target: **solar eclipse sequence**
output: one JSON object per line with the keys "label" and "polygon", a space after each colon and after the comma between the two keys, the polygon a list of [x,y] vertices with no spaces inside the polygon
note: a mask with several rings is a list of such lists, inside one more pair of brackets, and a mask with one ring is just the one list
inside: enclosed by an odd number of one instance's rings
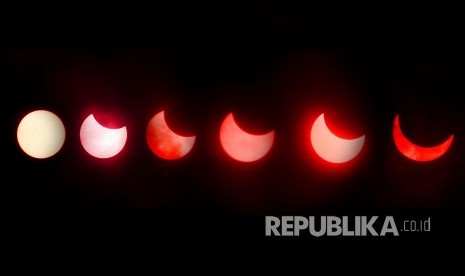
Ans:
{"label": "solar eclipse sequence", "polygon": [[[22,151],[33,158],[42,159],[51,157],[59,152],[65,141],[65,128],[61,119],[54,113],[44,110],[36,110],[23,117],[17,128],[17,141]],[[275,141],[276,131],[272,130],[261,134],[251,134],[241,128],[234,118],[233,113],[229,113],[224,119],[219,129],[219,139],[224,152],[233,159],[242,162],[256,162],[269,154]],[[330,163],[340,164],[348,162],[359,156],[364,146],[366,137],[362,135],[354,139],[341,138],[333,133],[327,126],[324,112],[312,123],[311,130],[309,134],[308,144],[320,158]],[[160,158],[167,160],[174,160],[182,158],[188,154],[194,146],[196,141],[196,136],[182,136],[171,130],[165,119],[165,111],[160,111],[153,116],[146,127],[146,142],[151,151]],[[83,148],[87,153],[96,158],[103,159],[111,158],[117,155],[124,147],[128,138],[128,131],[126,126],[118,128],[108,128],[99,123],[92,113],[83,122],[80,129],[80,141]],[[452,144],[454,138],[453,134],[435,146],[427,147],[418,145],[408,139],[401,130],[399,113],[393,121],[392,132],[393,141],[398,151],[408,159],[418,162],[424,162],[433,161],[446,154]]]}

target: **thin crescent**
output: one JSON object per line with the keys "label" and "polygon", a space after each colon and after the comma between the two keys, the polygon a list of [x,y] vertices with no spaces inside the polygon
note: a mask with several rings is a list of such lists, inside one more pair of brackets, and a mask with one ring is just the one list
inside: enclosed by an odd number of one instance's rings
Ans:
{"label": "thin crescent", "polygon": [[223,122],[220,131],[220,141],[223,148],[229,156],[239,161],[246,162],[252,162],[263,158],[270,150],[273,144],[275,136],[275,131],[273,130],[265,134],[257,135],[250,134],[241,129],[234,120],[233,113],[229,113]]}
{"label": "thin crescent", "polygon": [[109,158],[114,156],[120,152],[124,147],[126,143],[127,137],[127,130],[125,126],[121,128],[117,129],[112,129],[104,127],[97,122],[93,114],[90,114],[84,121],[81,127],[80,132],[80,137],[82,145],[88,153],[95,157],[100,158]]}
{"label": "thin crescent", "polygon": [[310,137],[312,145],[316,153],[323,159],[332,163],[343,163],[349,161],[358,155],[363,147],[365,139],[365,135],[362,136],[355,139],[344,139],[337,136],[332,133],[327,126],[324,117],[324,112],[315,121],[312,127]]}
{"label": "thin crescent", "polygon": [[[190,136],[186,137],[178,134],[171,130],[166,122],[165,118],[164,111],[159,111],[150,121],[147,128],[147,138],[148,144],[151,150],[160,157],[170,160],[181,158],[190,152],[196,140],[196,136]],[[159,137],[161,134],[165,134],[168,133],[171,139],[171,144],[165,141]],[[174,145],[177,151],[176,156],[173,156],[167,153],[171,151],[170,147],[174,147],[172,146]],[[150,139],[150,135],[154,135],[158,143],[155,146]]]}
{"label": "thin crescent", "polygon": [[423,162],[432,161],[440,157],[447,152],[451,145],[453,141],[454,136],[453,134],[447,139],[439,145],[431,147],[422,147],[415,144],[408,140],[402,132],[400,125],[399,119],[399,115],[397,115],[394,121],[393,128],[393,137],[395,144],[397,148],[403,155],[412,160]]}

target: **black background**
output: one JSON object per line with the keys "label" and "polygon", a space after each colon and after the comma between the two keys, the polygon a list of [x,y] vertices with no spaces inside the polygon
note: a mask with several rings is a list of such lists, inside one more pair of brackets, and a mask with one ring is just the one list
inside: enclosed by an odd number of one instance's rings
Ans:
{"label": "black background", "polygon": [[[302,238],[268,238],[264,236],[264,215],[393,215],[400,219],[421,219],[432,217],[431,233],[401,233],[398,241],[445,242],[462,240],[464,187],[465,115],[463,96],[465,55],[455,42],[459,40],[453,8],[430,9],[403,6],[379,7],[304,3],[290,4],[264,1],[259,3],[200,5],[178,7],[130,8],[104,12],[98,6],[81,16],[81,7],[60,11],[53,19],[26,12],[27,21],[3,17],[4,40],[12,46],[0,53],[0,85],[5,123],[3,134],[5,179],[2,183],[2,194],[11,244],[113,243],[184,245],[188,242],[213,243],[275,244],[284,241],[307,245],[322,242],[371,242],[370,238]],[[16,127],[23,116],[36,109],[47,109],[61,117],[66,127],[66,141],[61,151],[49,160],[35,160],[23,154],[16,141]],[[263,160],[248,164],[236,163],[224,154],[218,141],[218,131],[223,118],[233,111],[240,126],[255,134],[275,129],[277,134],[273,148]],[[361,155],[346,165],[334,166],[319,160],[309,146],[308,139],[311,124],[321,112],[327,113],[328,123],[336,133],[352,138],[366,133],[366,143]],[[113,159],[97,160],[82,150],[79,139],[80,123],[91,113],[95,113],[98,121],[128,127],[128,141],[122,152]],[[159,159],[151,153],[145,142],[145,127],[150,118],[160,110],[166,110],[168,125],[181,134],[198,136],[192,152],[181,160],[170,162]],[[437,144],[453,133],[455,139],[448,153],[433,163],[415,163],[405,158],[396,150],[391,137],[392,120],[400,113],[402,128],[409,138],[424,146]],[[386,243],[397,239],[385,238]]]}

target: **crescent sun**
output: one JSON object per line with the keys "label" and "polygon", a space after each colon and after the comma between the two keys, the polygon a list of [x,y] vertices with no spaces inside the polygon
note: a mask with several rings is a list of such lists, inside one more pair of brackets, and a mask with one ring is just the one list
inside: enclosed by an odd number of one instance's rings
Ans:
{"label": "crescent sun", "polygon": [[220,131],[220,141],[223,148],[230,157],[238,161],[245,162],[251,162],[256,161],[264,157],[270,150],[273,144],[275,136],[275,131],[273,130],[267,133],[260,135],[249,134],[240,128],[235,121],[232,113],[229,113],[223,122]]}
{"label": "crescent sun", "polygon": [[445,141],[440,144],[436,146],[430,147],[422,147],[415,144],[408,140],[402,132],[400,125],[399,119],[399,115],[397,115],[394,121],[393,128],[393,137],[395,144],[397,148],[403,155],[412,160],[422,162],[432,161],[440,157],[446,153],[450,147],[453,141],[454,135],[450,135]]}
{"label": "crescent sun", "polygon": [[126,126],[118,129],[111,129],[104,127],[98,123],[92,114],[86,118],[82,124],[80,131],[80,137],[81,143],[84,149],[91,155],[98,158],[110,158],[118,154],[124,147],[126,143],[127,137],[127,131]]}
{"label": "crescent sun", "polygon": [[164,159],[171,160],[178,159],[183,157],[191,151],[196,140],[196,136],[185,137],[177,134],[170,129],[166,122],[165,118],[164,111],[161,111],[154,116],[147,125],[146,138],[148,145],[153,153],[160,157]]}
{"label": "crescent sun", "polygon": [[327,126],[324,117],[324,112],[315,121],[312,127],[310,137],[311,143],[316,153],[323,159],[332,163],[344,163],[350,161],[358,155],[363,147],[365,139],[365,135],[355,139],[344,139],[337,136],[332,133]]}

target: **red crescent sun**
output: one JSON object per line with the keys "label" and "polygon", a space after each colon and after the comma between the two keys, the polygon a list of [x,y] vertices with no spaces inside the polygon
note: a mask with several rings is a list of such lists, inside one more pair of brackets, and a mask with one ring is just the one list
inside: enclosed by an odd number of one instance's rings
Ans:
{"label": "red crescent sun", "polygon": [[153,153],[162,158],[168,160],[180,159],[189,153],[192,149],[196,140],[196,136],[185,137],[177,134],[170,129],[165,120],[165,112],[161,111],[154,116],[150,121],[147,126],[146,139],[149,146]]}
{"label": "red crescent sun", "polygon": [[450,147],[453,141],[454,135],[452,135],[446,140],[442,143],[436,146],[430,147],[422,147],[415,144],[408,140],[402,132],[401,127],[400,129],[399,115],[397,115],[394,121],[393,128],[393,137],[395,144],[397,148],[403,155],[412,160],[421,162],[432,161],[440,157],[446,153]]}

